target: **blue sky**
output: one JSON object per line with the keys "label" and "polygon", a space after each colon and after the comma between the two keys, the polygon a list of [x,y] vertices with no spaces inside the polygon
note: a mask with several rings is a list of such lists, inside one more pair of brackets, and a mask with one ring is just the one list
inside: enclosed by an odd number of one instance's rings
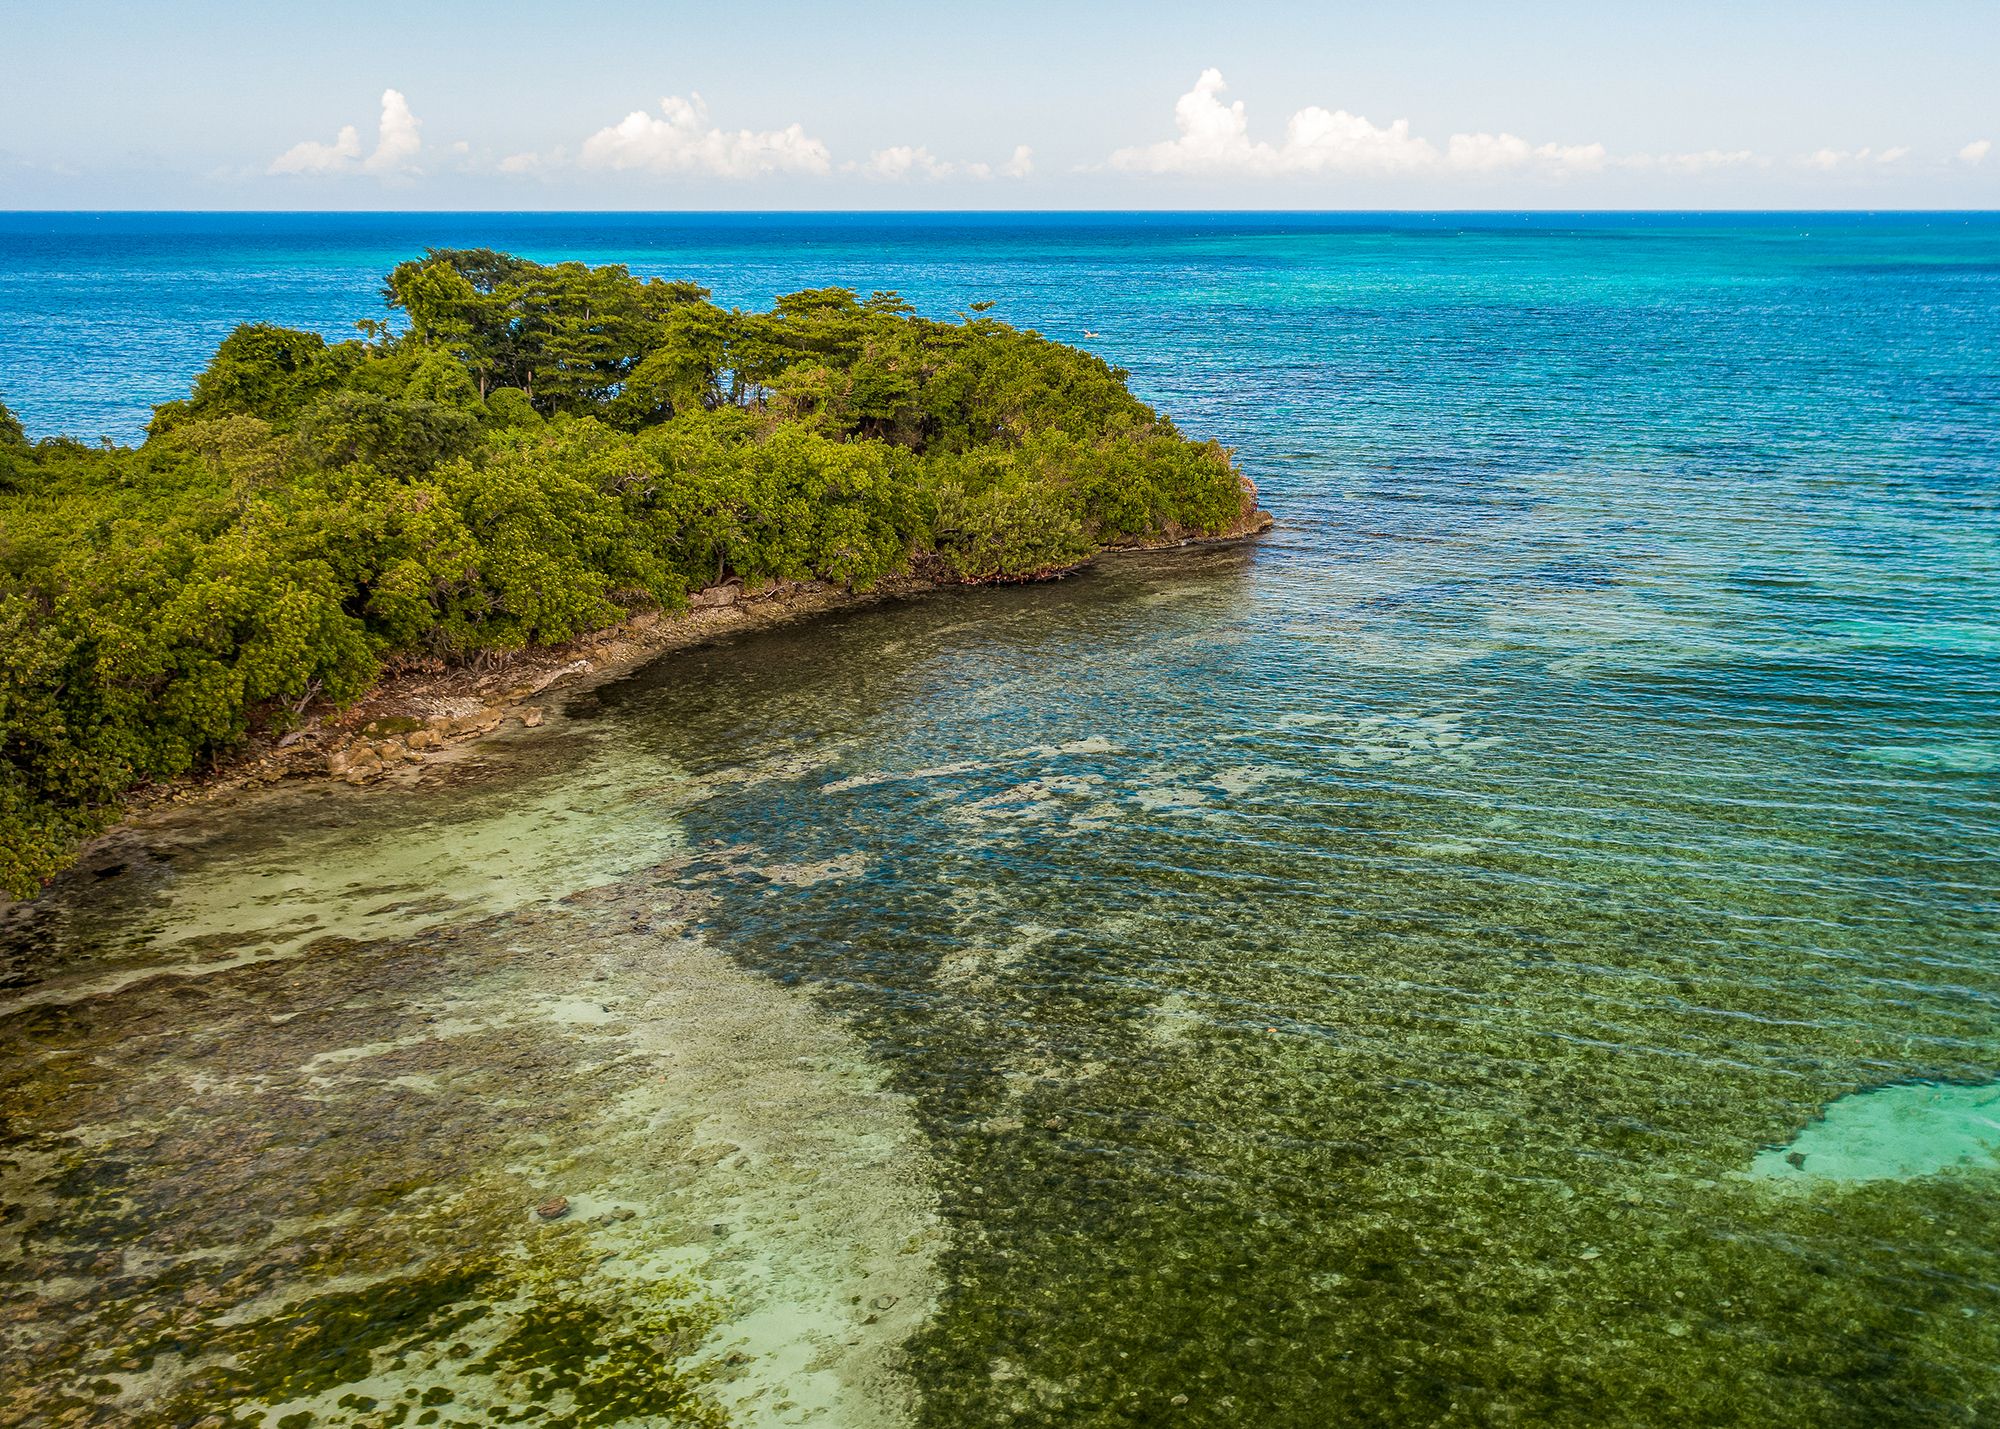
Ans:
{"label": "blue sky", "polygon": [[22,3],[0,0],[7,83],[0,87],[0,208],[331,208],[350,209],[2000,207],[2000,4],[1982,3],[1381,4],[1018,3],[1009,7],[896,4],[428,4]]}

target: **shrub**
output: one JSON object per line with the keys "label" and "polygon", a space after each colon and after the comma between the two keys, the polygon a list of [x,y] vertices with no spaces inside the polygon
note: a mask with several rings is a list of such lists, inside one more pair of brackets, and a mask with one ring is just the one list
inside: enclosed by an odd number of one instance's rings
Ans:
{"label": "shrub", "polygon": [[410,320],[400,338],[369,322],[366,345],[255,323],[230,334],[184,400],[160,406],[142,447],[110,450],[59,439],[33,443],[0,405],[0,888],[30,893],[136,782],[181,776],[318,697],[347,702],[365,692],[386,660],[411,652],[457,658],[562,641],[734,574],[750,581],[812,578],[865,589],[912,566],[970,581],[1032,578],[1075,565],[1103,547],[1224,530],[1245,515],[1246,493],[1224,450],[1186,441],[1101,360],[979,315],[953,324],[922,319],[896,296],[821,289],[785,296],[765,315],[720,309],[693,284],[638,281],[622,269],[540,264],[478,250],[432,252],[392,272],[386,295]]}

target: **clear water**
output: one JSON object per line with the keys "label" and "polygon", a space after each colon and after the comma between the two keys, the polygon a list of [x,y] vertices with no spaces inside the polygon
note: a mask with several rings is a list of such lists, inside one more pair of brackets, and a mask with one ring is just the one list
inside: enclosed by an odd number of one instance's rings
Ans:
{"label": "clear water", "polygon": [[[1917,1117],[1893,1175],[1760,1174],[1905,1085],[1981,1087],[2000,1073],[2000,217],[1640,217],[6,218],[0,221],[0,391],[34,429],[129,434],[239,316],[325,326],[372,314],[374,274],[426,242],[472,242],[697,277],[746,305],[809,282],[900,288],[931,312],[998,297],[1004,317],[1099,348],[1191,431],[1233,444],[1282,525],[1254,549],[1115,561],[1071,581],[879,608],[684,654],[613,686],[440,786],[403,793],[293,792],[155,833],[112,879],[84,870],[13,927],[6,1088],[21,1304],[37,1307],[36,1383],[86,1383],[98,1342],[183,1289],[138,1252],[182,1221],[235,1245],[258,1197],[348,1184],[393,1142],[368,1223],[312,1222],[292,1271],[219,1289],[236,1320],[279,1332],[307,1295],[517,1235],[479,1207],[527,1203],[525,1134],[645,1144],[611,1089],[492,1075],[494,1006],[554,1006],[601,973],[632,1026],[510,1021],[508,1056],[619,1066],[661,986],[706,957],[821,1020],[740,1043],[773,1127],[833,1076],[875,1115],[850,1175],[786,1175],[786,1213],[757,1210],[758,1167],[809,1163],[796,1126],[722,1184],[661,1171],[678,1156],[620,1153],[591,1173],[631,1201],[656,1196],[654,1257],[697,1244],[702,1197],[743,1199],[746,1243],[775,1245],[788,1213],[815,1227],[814,1253],[689,1253],[677,1374],[731,1386],[743,1422],[1097,1423],[1941,1424],[2000,1418],[2000,1167],[1956,1151],[1962,1118]],[[733,1322],[699,1296],[751,1283],[798,1320],[853,1310],[816,1354],[892,1330],[904,1353],[783,1410],[709,1351]],[[400,1075],[468,1079],[498,1127],[300,1066],[402,1038],[431,1060]],[[597,1336],[477,1354],[504,1399],[584,1345],[625,1344],[588,1268],[575,1273]],[[361,1317],[369,1382],[414,1393],[435,1307],[399,1301],[395,1332]],[[221,1126],[312,1150],[234,1181],[188,1147]],[[618,1379],[549,1401],[582,1423],[656,1417]],[[337,1388],[269,1372],[255,1392],[340,1421]],[[455,1051],[413,1019],[456,998],[485,1008]],[[162,1381],[222,1351],[196,1306]],[[334,1137],[295,1137],[307,1093],[347,1108]],[[486,1300],[527,1324],[525,1273],[510,1260]],[[875,1285],[897,1274],[897,1323],[866,1323]],[[801,1340],[742,1333],[750,1368]],[[444,873],[396,887],[400,847]],[[124,1256],[122,1279],[79,1291],[107,1250]]]}
{"label": "clear water", "polygon": [[1753,1163],[1753,1174],[1793,1179],[1828,1178],[1849,1182],[1927,1176],[1955,1167],[1990,1168],[2000,1152],[2000,1085],[1948,1086],[1918,1083],[1877,1088],[1840,1099],[1785,1147],[1768,1148]]}

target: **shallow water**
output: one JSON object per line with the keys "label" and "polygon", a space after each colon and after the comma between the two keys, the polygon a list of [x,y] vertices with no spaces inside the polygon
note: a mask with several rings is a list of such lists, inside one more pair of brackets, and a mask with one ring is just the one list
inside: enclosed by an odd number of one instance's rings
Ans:
{"label": "shallow water", "polygon": [[1867,1181],[1928,1176],[1956,1168],[1990,1169],[2000,1154],[2000,1085],[1945,1086],[1917,1083],[1871,1089],[1841,1099],[1785,1146],[1765,1149],[1752,1165],[1753,1174],[1792,1179],[1825,1178],[1841,1181]]}
{"label": "shallow water", "polygon": [[[869,230],[662,229],[707,275],[778,288],[815,265],[945,307],[1004,287],[1051,331],[1085,317],[1150,398],[1237,447],[1283,524],[1256,548],[1113,560],[1072,581],[876,608],[684,653],[572,704],[565,719],[411,792],[294,791],[151,833],[113,878],[82,869],[7,937],[15,985],[0,994],[16,1259],[8,1367],[91,1405],[93,1374],[141,1393],[248,1351],[213,1322],[256,1326],[248,1393],[364,1423],[318,1342],[271,1357],[306,1298],[401,1277],[401,1298],[350,1331],[371,1399],[456,1385],[437,1422],[535,1392],[580,1422],[699,1420],[712,1400],[747,1422],[1944,1424],[2000,1417],[2000,1166],[1963,1152],[1964,1117],[1899,1114],[1893,1174],[1814,1174],[1913,1091],[1989,1086],[2000,1072],[1996,641],[2000,643],[2000,223],[1814,219],[1451,228],[1264,220]],[[112,1364],[151,1312],[190,1344],[137,1370]],[[530,1208],[561,1191],[578,1209],[545,1227]],[[488,1307],[477,1334],[446,1325],[458,1303]],[[640,1325],[632,1286],[663,1287]]]}

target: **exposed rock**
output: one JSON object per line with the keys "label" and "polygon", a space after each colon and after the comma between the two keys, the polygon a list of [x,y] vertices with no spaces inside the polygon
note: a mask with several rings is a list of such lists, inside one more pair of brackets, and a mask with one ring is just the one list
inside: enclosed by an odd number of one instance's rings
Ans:
{"label": "exposed rock", "polygon": [[500,710],[484,709],[472,714],[456,717],[448,721],[445,731],[453,738],[461,738],[489,733],[498,728],[504,717]]}
{"label": "exposed rock", "polygon": [[593,667],[589,661],[579,659],[552,671],[533,684],[524,689],[519,698],[523,698],[540,692],[558,681],[571,675],[589,672]]}
{"label": "exposed rock", "polygon": [[730,581],[693,593],[689,598],[690,607],[697,610],[720,608],[734,605],[742,598],[743,590],[740,582]]}
{"label": "exposed rock", "polygon": [[541,1220],[550,1221],[559,1219],[569,1214],[570,1204],[566,1197],[558,1196],[541,1203],[536,1209],[536,1214]]}
{"label": "exposed rock", "polygon": [[544,710],[538,706],[531,706],[523,709],[520,713],[520,721],[523,726],[532,728],[543,724]]}

